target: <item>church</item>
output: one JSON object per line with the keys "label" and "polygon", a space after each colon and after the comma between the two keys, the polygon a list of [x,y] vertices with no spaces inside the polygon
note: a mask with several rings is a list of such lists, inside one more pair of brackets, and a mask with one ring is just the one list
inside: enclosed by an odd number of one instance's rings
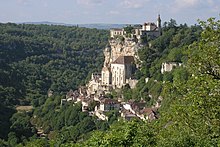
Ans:
{"label": "church", "polygon": [[102,85],[105,86],[110,86],[110,85],[114,88],[120,88],[126,84],[126,79],[127,79],[131,78],[133,70],[131,69],[133,68],[135,64],[134,57],[132,56],[119,56],[115,61],[111,63],[110,68],[106,67],[107,66],[103,67],[101,77],[102,75]]}

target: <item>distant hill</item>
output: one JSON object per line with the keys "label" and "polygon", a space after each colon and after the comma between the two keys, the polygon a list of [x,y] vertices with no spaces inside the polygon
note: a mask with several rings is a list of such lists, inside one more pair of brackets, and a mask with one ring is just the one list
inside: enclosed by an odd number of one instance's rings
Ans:
{"label": "distant hill", "polygon": [[95,24],[97,23],[93,24],[71,24],[59,23],[53,22],[43,21],[41,22],[27,22],[17,23],[20,24],[41,24],[52,25],[56,25],[71,26],[76,26],[78,25],[79,27],[92,28],[100,29],[109,30],[111,28],[121,28],[129,24],[111,24],[99,23]]}
{"label": "distant hill", "polygon": [[128,24],[106,24],[102,23],[104,24],[78,24],[79,27],[91,28],[104,29],[109,30],[111,28],[121,28],[127,25]]}

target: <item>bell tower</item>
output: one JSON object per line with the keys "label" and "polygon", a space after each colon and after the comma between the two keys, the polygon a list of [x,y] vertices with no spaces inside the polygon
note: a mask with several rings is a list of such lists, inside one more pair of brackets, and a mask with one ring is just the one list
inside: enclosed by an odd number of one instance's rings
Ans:
{"label": "bell tower", "polygon": [[161,20],[160,15],[159,13],[157,20],[157,26],[160,36],[161,34]]}
{"label": "bell tower", "polygon": [[157,20],[157,27],[160,28],[161,28],[161,20],[160,15],[159,13]]}

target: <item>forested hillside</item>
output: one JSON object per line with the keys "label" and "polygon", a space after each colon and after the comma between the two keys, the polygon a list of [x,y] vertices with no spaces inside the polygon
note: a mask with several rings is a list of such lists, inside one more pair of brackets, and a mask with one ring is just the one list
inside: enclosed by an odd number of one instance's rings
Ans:
{"label": "forested hillside", "polygon": [[[0,99],[1,103],[0,112],[0,146],[90,146],[159,146],[175,147],[180,146],[219,146],[220,114],[220,95],[219,91],[220,83],[220,50],[219,46],[220,34],[220,22],[211,18],[206,22],[200,22],[200,25],[191,26],[183,25],[177,25],[176,21],[172,19],[168,22],[164,23],[161,36],[153,40],[146,40],[147,43],[139,50],[138,54],[142,62],[140,62],[141,67],[136,71],[135,76],[139,81],[136,88],[132,89],[128,86],[123,87],[121,93],[125,99],[145,100],[150,107],[160,100],[161,106],[157,115],[158,119],[148,122],[137,119],[130,121],[118,120],[118,116],[117,112],[112,111],[107,114],[109,117],[108,121],[103,121],[91,116],[86,112],[82,112],[80,104],[69,103],[62,106],[60,104],[60,100],[66,93],[70,89],[75,89],[80,85],[84,84],[87,76],[92,72],[100,69],[103,62],[102,50],[107,43],[109,32],[101,30],[73,27],[38,25],[27,25],[5,24],[0,25],[1,36],[0,43],[1,70],[0,83]],[[182,66],[177,67],[169,72],[161,73],[161,64],[165,62],[172,62],[181,63]],[[16,113],[15,105],[33,105],[33,110],[28,112]],[[42,131],[47,135],[46,138],[37,136],[37,129]],[[47,95],[48,90],[53,90],[53,96],[49,97]],[[113,91],[110,96],[117,96],[117,92]]]}
{"label": "forested hillside", "polygon": [[22,99],[31,100],[34,105],[39,105],[39,98],[34,101],[35,98],[42,95],[46,95],[48,90],[50,89],[58,93],[77,88],[79,85],[84,83],[88,73],[100,67],[102,62],[102,50],[107,42],[108,32],[94,29],[88,29],[73,27],[39,25],[32,25],[0,24],[0,41],[1,81],[1,92],[13,95],[8,98],[6,94],[1,100],[5,103],[12,103]]}
{"label": "forested hillside", "polygon": [[[5,139],[15,136],[15,142],[19,143],[21,138],[32,136],[36,131],[31,129],[30,119],[32,116],[32,112],[27,114],[19,114],[13,115],[15,112],[15,106],[20,105],[32,105],[35,109],[43,105],[47,99],[47,91],[52,90],[54,95],[58,95],[57,101],[60,105],[60,99],[71,89],[75,89],[84,84],[89,73],[98,70],[102,66],[103,58],[102,51],[107,43],[108,37],[108,31],[94,29],[90,29],[74,27],[57,26],[16,24],[9,23],[7,24],[0,24],[0,106],[0,138]],[[52,107],[47,107],[48,111],[52,109]]]}

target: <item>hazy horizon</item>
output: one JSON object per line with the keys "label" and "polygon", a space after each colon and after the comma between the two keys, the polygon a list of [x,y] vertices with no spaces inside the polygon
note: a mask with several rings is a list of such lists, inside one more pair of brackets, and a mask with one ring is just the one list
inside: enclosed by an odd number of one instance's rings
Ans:
{"label": "hazy horizon", "polygon": [[178,24],[182,24],[186,23],[190,25],[196,24],[198,19],[205,20],[210,17],[219,17],[220,9],[220,1],[214,0],[181,0],[183,1],[175,0],[171,1],[171,0],[164,1],[158,0],[113,0],[109,1],[103,0],[65,0],[61,1],[57,0],[40,0],[36,1],[32,0],[10,0],[6,1],[0,0],[0,22],[3,23],[12,22],[12,23],[35,22],[49,22],[69,24],[137,24],[142,23],[148,21],[155,22],[159,13],[161,16],[162,22],[168,21],[172,18],[176,20]]}

